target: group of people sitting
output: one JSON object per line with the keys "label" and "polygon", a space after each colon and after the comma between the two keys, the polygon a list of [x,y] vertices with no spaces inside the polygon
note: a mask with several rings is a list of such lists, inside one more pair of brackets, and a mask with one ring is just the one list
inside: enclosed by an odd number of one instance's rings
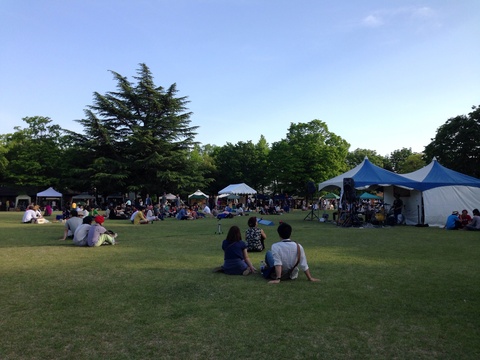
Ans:
{"label": "group of people sitting", "polygon": [[[290,239],[292,231],[292,227],[289,224],[281,222],[277,229],[280,241],[272,244],[271,249],[266,252],[264,261],[260,269],[263,277],[269,280],[269,283],[278,284],[281,280],[294,279],[298,278],[299,268],[303,271],[309,281],[320,281],[311,275],[303,247]],[[246,242],[242,241],[241,231],[237,225],[230,228],[226,238],[222,243],[222,248],[224,252],[224,261],[223,265],[214,269],[214,272],[221,272],[231,275],[248,275],[256,272],[257,270],[253,265],[248,254],[249,252],[262,251],[265,249],[265,243],[266,235],[264,231],[258,228],[258,223],[256,217],[250,217],[248,221],[249,228],[246,231]]]}
{"label": "group of people sitting", "polygon": [[[22,219],[22,223],[36,223],[40,224],[49,222],[49,220],[45,219],[40,209],[40,206],[31,204],[27,208],[24,213]],[[45,215],[48,216],[47,212]],[[51,211],[50,214],[51,216]]]}
{"label": "group of people sitting", "polygon": [[118,234],[106,229],[103,225],[105,220],[104,216],[99,215],[93,216],[89,215],[85,217],[83,211],[78,211],[74,209],[70,211],[70,218],[67,219],[65,223],[63,238],[59,240],[73,239],[74,245],[80,246],[84,246],[97,247],[103,245],[113,245],[117,244],[116,239]]}
{"label": "group of people sitting", "polygon": [[460,229],[477,231],[480,230],[480,213],[478,209],[474,209],[472,212],[474,217],[471,217],[465,208],[460,215],[458,211],[453,211],[451,215],[448,216],[446,222],[445,229],[450,230],[456,230]]}

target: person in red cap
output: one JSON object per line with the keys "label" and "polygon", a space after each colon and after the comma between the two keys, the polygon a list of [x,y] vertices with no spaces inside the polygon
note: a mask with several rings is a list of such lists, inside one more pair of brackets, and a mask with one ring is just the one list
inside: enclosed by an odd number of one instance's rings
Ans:
{"label": "person in red cap", "polygon": [[94,219],[95,224],[91,226],[88,233],[88,237],[87,242],[89,247],[97,247],[103,245],[115,245],[115,239],[117,236],[117,234],[112,234],[107,231],[103,226],[104,221],[104,217],[100,215],[96,215]]}

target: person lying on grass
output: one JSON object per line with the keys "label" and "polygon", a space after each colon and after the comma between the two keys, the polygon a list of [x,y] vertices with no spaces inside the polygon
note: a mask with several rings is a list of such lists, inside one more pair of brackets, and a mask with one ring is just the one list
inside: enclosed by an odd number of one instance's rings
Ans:
{"label": "person lying on grass", "polygon": [[247,250],[247,244],[241,239],[241,232],[238,226],[232,226],[229,230],[226,238],[221,245],[224,252],[224,262],[223,266],[214,269],[214,272],[223,272],[230,275],[248,275],[256,271],[249,258]]}
{"label": "person lying on grass", "polygon": [[272,244],[271,250],[267,251],[265,258],[266,265],[267,265],[263,273],[264,277],[272,279],[269,283],[274,284],[278,284],[281,280],[292,279],[292,280],[298,278],[299,268],[303,270],[306,276],[309,281],[317,282],[321,280],[312,277],[310,273],[303,247],[290,239],[292,228],[288,223],[280,223],[277,229],[281,241],[276,243]]}

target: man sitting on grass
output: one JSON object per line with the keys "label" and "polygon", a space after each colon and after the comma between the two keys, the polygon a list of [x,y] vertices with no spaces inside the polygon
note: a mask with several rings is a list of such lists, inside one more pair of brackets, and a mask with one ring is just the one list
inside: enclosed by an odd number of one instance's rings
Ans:
{"label": "man sitting on grass", "polygon": [[290,239],[292,228],[288,223],[280,223],[277,229],[281,241],[276,243],[272,244],[271,250],[267,251],[265,259],[267,265],[266,269],[263,273],[263,276],[274,279],[268,282],[274,284],[278,284],[283,279],[294,279],[298,278],[299,268],[303,270],[306,276],[309,281],[317,282],[321,280],[312,277],[310,273],[303,247]]}
{"label": "man sitting on grass", "polygon": [[480,213],[478,209],[474,209],[473,212],[473,216],[472,220],[469,224],[464,227],[465,230],[474,230],[479,231],[480,229]]}
{"label": "man sitting on grass", "polygon": [[93,247],[98,247],[102,245],[116,245],[115,239],[117,236],[117,234],[113,234],[103,227],[104,220],[103,216],[98,215],[94,218],[95,224],[91,226],[89,230],[87,242],[88,242],[88,246]]}

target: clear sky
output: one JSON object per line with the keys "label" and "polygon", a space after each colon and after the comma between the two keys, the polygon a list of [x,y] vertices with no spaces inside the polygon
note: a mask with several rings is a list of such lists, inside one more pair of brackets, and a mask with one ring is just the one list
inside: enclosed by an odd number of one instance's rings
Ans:
{"label": "clear sky", "polygon": [[286,137],[290,123],[305,123],[315,119],[323,120],[331,131],[350,142],[352,151],[358,148],[375,150],[382,156],[404,147],[420,153],[435,135],[437,129],[450,118],[470,112],[472,105],[480,105],[480,0],[475,0],[212,0],[0,0],[0,133],[14,132],[13,126],[26,127],[23,116],[45,116],[66,129],[82,132],[82,128],[74,120],[84,117],[84,108],[92,104],[93,92],[105,93],[116,89],[110,69],[133,80],[139,63],[146,63],[154,75],[156,84],[167,87],[176,82],[180,95],[190,98],[189,108],[193,113],[191,125],[200,126],[196,140],[204,144],[221,144],[252,140],[255,144],[263,133],[269,144]]}

